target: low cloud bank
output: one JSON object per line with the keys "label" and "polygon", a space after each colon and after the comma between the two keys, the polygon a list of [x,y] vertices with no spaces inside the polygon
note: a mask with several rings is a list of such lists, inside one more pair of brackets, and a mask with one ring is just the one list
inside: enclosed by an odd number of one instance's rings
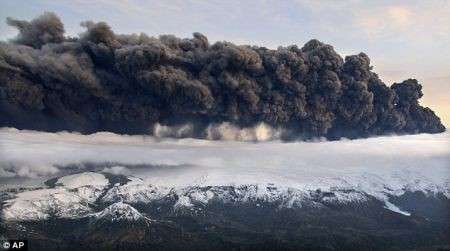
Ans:
{"label": "low cloud bank", "polygon": [[[293,186],[314,180],[318,182],[335,180],[341,177],[358,177],[366,175],[376,175],[384,179],[388,178],[414,181],[414,177],[429,181],[436,185],[450,182],[450,136],[449,132],[438,134],[422,134],[410,136],[395,136],[353,140],[307,142],[293,142],[269,141],[265,142],[219,141],[192,139],[172,139],[147,136],[131,136],[108,133],[98,133],[90,135],[63,132],[59,133],[50,133],[3,128],[0,132],[0,177],[43,177],[59,175],[61,167],[84,163],[120,163],[115,166],[105,166],[102,171],[115,174],[130,174],[144,178],[149,182],[162,185],[205,184],[220,185],[242,183],[276,183]],[[257,139],[259,132],[254,132]],[[83,168],[83,164],[76,167]],[[134,168],[138,164],[141,168]]]}
{"label": "low cloud bank", "polygon": [[127,168],[123,166],[114,166],[110,167],[105,167],[101,172],[108,173],[116,175],[130,175],[131,173],[131,171]]}

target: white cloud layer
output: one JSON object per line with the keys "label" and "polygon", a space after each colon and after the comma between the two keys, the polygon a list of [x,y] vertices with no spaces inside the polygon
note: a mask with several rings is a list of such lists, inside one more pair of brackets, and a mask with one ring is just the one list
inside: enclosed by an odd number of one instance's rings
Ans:
{"label": "white cloud layer", "polygon": [[[407,136],[393,136],[354,140],[345,140],[329,142],[288,142],[270,141],[257,143],[233,141],[214,141],[191,139],[160,139],[148,136],[129,136],[110,133],[100,133],[85,135],[64,132],[58,133],[48,133],[2,128],[0,132],[0,177],[33,177],[58,175],[58,166],[88,162],[98,163],[113,162],[121,163],[121,166],[107,167],[102,171],[117,174],[130,174],[143,178],[148,182],[158,185],[190,185],[194,184],[211,185],[270,183],[293,187],[346,177],[357,177],[374,176],[384,179],[402,180],[406,182],[428,182],[428,184],[450,184],[450,133],[445,133],[432,135],[426,134]],[[137,169],[131,165],[148,165]]]}
{"label": "white cloud layer", "polygon": [[127,168],[123,166],[113,166],[111,167],[106,167],[101,171],[104,173],[110,173],[116,175],[130,175],[132,174],[130,170]]}

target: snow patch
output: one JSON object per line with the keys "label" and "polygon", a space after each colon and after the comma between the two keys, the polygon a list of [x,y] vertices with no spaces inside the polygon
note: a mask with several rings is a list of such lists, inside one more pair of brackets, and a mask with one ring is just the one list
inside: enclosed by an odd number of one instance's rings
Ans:
{"label": "snow patch", "polygon": [[177,201],[174,205],[174,209],[189,208],[193,207],[194,206],[191,201],[191,199],[187,196],[182,196],[184,195],[180,196],[179,197]]}
{"label": "snow patch", "polygon": [[383,207],[389,210],[397,213],[402,214],[406,216],[410,216],[411,214],[409,212],[405,211],[402,210],[395,205],[388,201],[385,201],[385,206]]}

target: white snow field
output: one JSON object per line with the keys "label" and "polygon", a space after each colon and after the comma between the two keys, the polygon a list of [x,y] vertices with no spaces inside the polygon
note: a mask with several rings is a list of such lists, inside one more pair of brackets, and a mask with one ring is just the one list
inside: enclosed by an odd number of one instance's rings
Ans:
{"label": "white snow field", "polygon": [[[263,142],[215,141],[192,139],[162,139],[149,136],[132,136],[103,133],[88,135],[64,132],[58,133],[49,133],[2,128],[0,132],[0,178],[4,179],[18,177],[33,179],[59,176],[62,172],[61,167],[73,164],[82,169],[82,163],[118,163],[115,167],[102,169],[104,173],[124,174],[131,177],[127,184],[116,184],[107,189],[108,181],[102,174],[89,172],[58,178],[57,187],[19,193],[6,202],[2,216],[7,219],[25,220],[45,218],[50,204],[75,208],[74,212],[61,211],[57,216],[71,218],[92,214],[88,204],[98,200],[111,203],[123,202],[129,204],[140,202],[150,203],[155,200],[174,195],[177,200],[173,206],[174,210],[208,202],[214,199],[237,202],[257,201],[276,202],[285,207],[300,207],[310,202],[315,191],[330,192],[334,196],[321,198],[324,203],[344,203],[364,201],[370,198],[375,198],[385,203],[385,208],[406,215],[410,215],[389,201],[390,196],[399,196],[408,191],[421,191],[431,196],[439,193],[450,199],[450,133],[376,137],[355,140],[296,142],[267,141]],[[120,205],[121,210],[133,207]],[[133,211],[129,215],[138,215]]]}

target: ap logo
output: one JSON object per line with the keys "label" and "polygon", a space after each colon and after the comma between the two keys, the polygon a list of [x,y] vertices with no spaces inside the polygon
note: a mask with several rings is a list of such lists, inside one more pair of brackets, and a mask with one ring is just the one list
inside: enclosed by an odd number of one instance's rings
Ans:
{"label": "ap logo", "polygon": [[2,250],[28,250],[27,240],[4,240],[1,246]]}

